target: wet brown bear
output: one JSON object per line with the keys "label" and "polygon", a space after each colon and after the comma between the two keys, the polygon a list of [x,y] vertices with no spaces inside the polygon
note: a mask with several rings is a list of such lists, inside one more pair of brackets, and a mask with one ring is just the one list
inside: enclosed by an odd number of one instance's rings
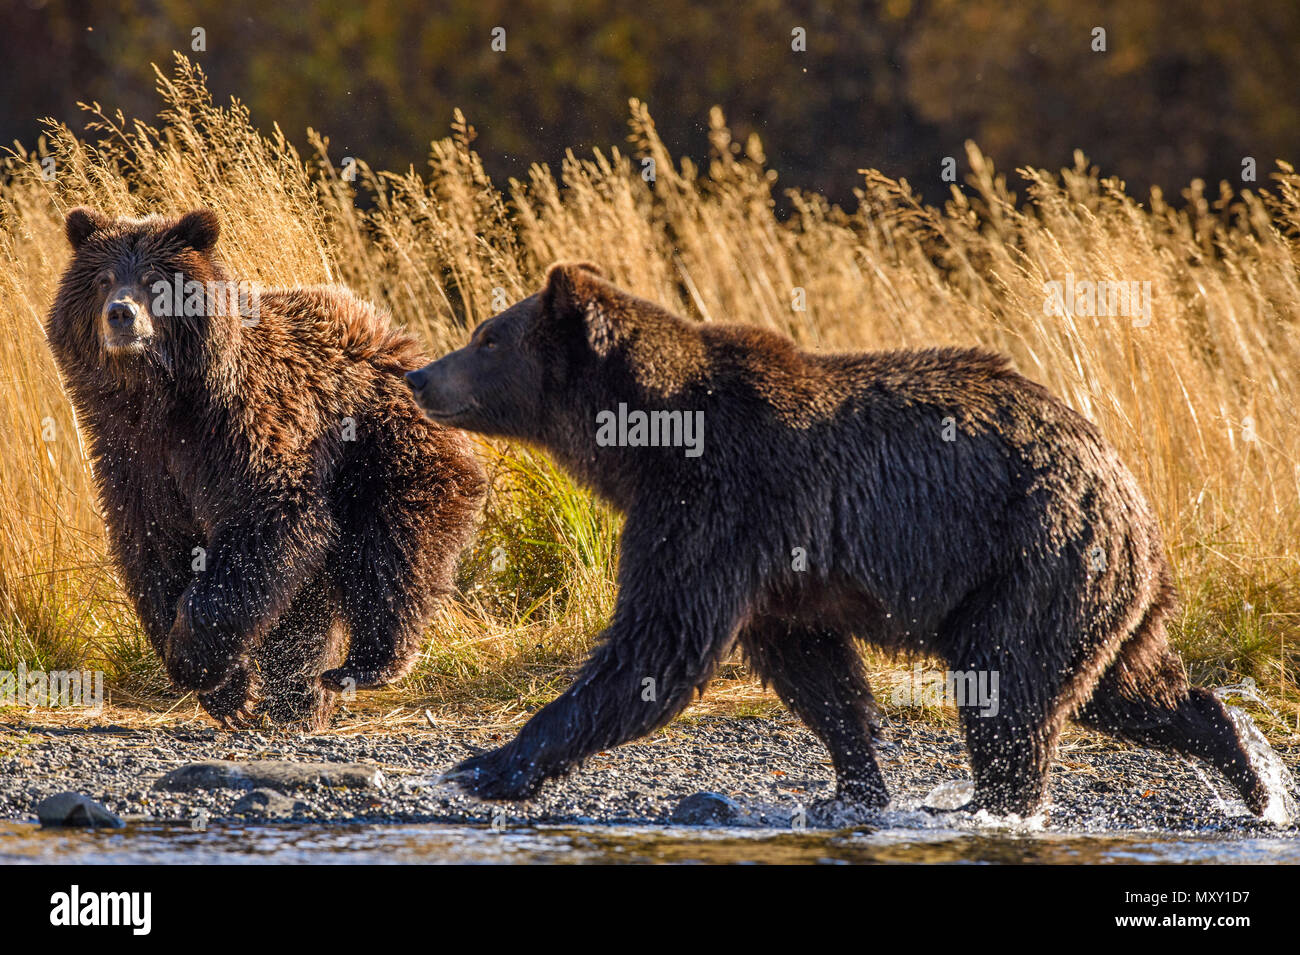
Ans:
{"label": "wet brown bear", "polygon": [[[416,342],[343,287],[255,290],[232,280],[212,253],[220,232],[216,214],[204,209],[176,218],[114,219],[81,207],[68,214],[65,229],[74,251],[47,322],[47,336],[89,443],[113,555],[150,641],[178,686],[197,691],[206,711],[226,723],[243,724],[254,708],[277,722],[317,728],[334,708],[330,689],[367,688],[395,680],[410,668],[435,602],[450,588],[457,554],[471,535],[484,477],[464,435],[426,421],[414,407],[400,375],[422,363]],[[351,643],[342,667],[321,673],[341,656],[346,633]]]}
{"label": "wet brown bear", "polygon": [[1133,478],[1093,425],[992,353],[954,348],[850,354],[811,354],[770,330],[683,320],[608,283],[591,266],[554,267],[543,291],[481,324],[467,346],[407,376],[424,410],[437,422],[538,445],[624,513],[618,599],[611,624],[571,688],[533,717],[511,743],[460,764],[451,777],[484,798],[521,798],[591,754],[659,728],[687,705],[737,639],[754,667],[830,749],[841,799],[878,807],[888,801],[868,722],[873,701],[853,639],[942,658],[953,671],[999,674],[997,704],[961,707],[975,783],[972,808],[1028,814],[1040,806],[1058,733],[1066,717],[1119,736],[1203,758],[1223,772],[1254,811],[1262,810],[1267,794],[1222,706],[1207,690],[1189,688],[1164,633],[1174,594],[1156,523]]}

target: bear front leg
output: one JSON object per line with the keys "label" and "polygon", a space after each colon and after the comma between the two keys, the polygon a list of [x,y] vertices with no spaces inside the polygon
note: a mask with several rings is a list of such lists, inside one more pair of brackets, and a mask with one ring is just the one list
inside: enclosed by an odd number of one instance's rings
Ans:
{"label": "bear front leg", "polygon": [[[155,651],[165,662],[167,655],[168,639],[176,617],[178,603],[189,585],[195,541],[176,534],[164,539],[158,529],[152,534],[121,531],[112,537],[116,560],[144,631]],[[229,728],[242,727],[252,722],[248,710],[252,691],[252,673],[241,665],[214,691],[199,694],[199,701],[207,713]]]}
{"label": "bear front leg", "polygon": [[243,514],[219,525],[212,534],[201,566],[182,595],[165,646],[164,658],[169,674],[179,687],[206,692],[216,690],[229,678],[252,643],[270,629],[304,583],[316,574],[337,535],[322,494],[304,492],[243,505]]}
{"label": "bear front leg", "polygon": [[592,754],[653,732],[684,710],[696,692],[702,692],[717,663],[732,644],[740,621],[738,593],[702,592],[701,574],[687,573],[667,579],[662,568],[641,576],[628,558],[639,552],[625,546],[619,597],[611,625],[605,630],[573,686],[534,716],[511,743],[458,764],[446,777],[464,790],[485,799],[524,799],[532,796],[546,779],[564,774]]}
{"label": "bear front leg", "polygon": [[142,628],[155,652],[164,659],[167,639],[175,618],[178,601],[190,582],[190,552],[196,542],[177,536],[164,541],[140,528],[111,527],[109,537],[115,563],[121,573],[124,586],[131,599]]}

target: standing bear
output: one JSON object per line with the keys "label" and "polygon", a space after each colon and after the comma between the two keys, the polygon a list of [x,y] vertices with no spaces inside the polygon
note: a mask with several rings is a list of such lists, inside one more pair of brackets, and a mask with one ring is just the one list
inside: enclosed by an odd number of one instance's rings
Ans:
{"label": "standing bear", "polygon": [[260,290],[233,280],[213,255],[220,228],[214,212],[200,209],[177,218],[116,219],[79,207],[65,221],[73,253],[47,321],[47,337],[89,445],[113,557],[151,643],[178,687],[196,691],[205,710],[227,725],[246,725],[252,716],[308,729],[324,726],[333,710],[334,690],[370,688],[398,679],[412,666],[437,599],[452,587],[455,562],[472,533],[485,475],[463,434],[427,421],[416,409],[400,376],[423,361],[415,341],[341,286]]}
{"label": "standing bear", "polygon": [[1266,808],[1267,792],[1223,707],[1208,691],[1189,687],[1166,640],[1165,620],[1176,600],[1156,523],[1133,477],[1094,426],[992,353],[954,348],[847,354],[808,354],[784,336],[754,327],[690,322],[612,286],[590,265],[559,265],[550,271],[544,290],[478,326],[467,346],[406,377],[426,414],[438,423],[537,445],[625,514],[613,619],[571,688],[535,715],[510,743],[456,766],[450,778],[482,798],[525,798],[593,753],[656,730],[684,708],[737,639],[756,671],[821,739],[831,754],[841,800],[878,808],[889,798],[873,749],[870,715],[874,705],[854,638],[906,653],[938,656],[954,671],[998,674],[998,703],[960,708],[976,786],[970,808],[1025,815],[1040,807],[1058,734],[1066,717],[1119,737],[1201,758],[1222,772],[1256,813]]}

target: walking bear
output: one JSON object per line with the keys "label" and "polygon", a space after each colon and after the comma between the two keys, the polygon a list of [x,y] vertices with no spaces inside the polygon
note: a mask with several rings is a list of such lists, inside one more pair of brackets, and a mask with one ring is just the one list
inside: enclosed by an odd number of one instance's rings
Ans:
{"label": "walking bear", "polygon": [[422,418],[400,376],[423,361],[415,341],[341,286],[260,290],[233,280],[214,256],[220,225],[212,210],[198,210],[177,218],[114,219],[80,207],[67,215],[66,232],[74,251],[47,322],[47,337],[89,444],[113,557],[152,645],[178,687],[197,691],[204,709],[228,726],[263,717],[304,728],[320,728],[333,710],[334,690],[373,687],[395,680],[411,668],[436,601],[451,588],[457,556],[470,537],[485,481],[466,436]]}
{"label": "walking bear", "polygon": [[1223,772],[1255,812],[1263,810],[1267,793],[1222,706],[1207,690],[1189,688],[1166,639],[1165,620],[1176,600],[1157,527],[1134,479],[1094,426],[991,352],[951,348],[844,354],[809,354],[779,334],[753,327],[689,322],[618,289],[589,265],[553,267],[543,290],[479,325],[467,346],[406,376],[423,410],[438,423],[537,445],[625,514],[614,617],[572,687],[534,716],[510,743],[456,766],[450,778],[484,798],[525,798],[593,753],[649,733],[680,713],[737,639],[754,668],[827,746],[837,775],[837,799],[875,807],[887,803],[887,787],[875,759],[869,716],[874,703],[853,638],[907,653],[937,656],[953,670],[998,673],[999,705],[960,708],[976,786],[971,809],[1028,815],[1040,807],[1058,734],[1067,716],[1116,736],[1202,758]]}

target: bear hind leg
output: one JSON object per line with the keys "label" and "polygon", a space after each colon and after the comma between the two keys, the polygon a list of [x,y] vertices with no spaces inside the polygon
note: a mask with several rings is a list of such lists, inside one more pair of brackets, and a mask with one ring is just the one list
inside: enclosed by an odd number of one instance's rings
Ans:
{"label": "bear hind leg", "polygon": [[[995,815],[1029,817],[1038,811],[1046,797],[1049,771],[1063,725],[1075,702],[1088,689],[1096,671],[1043,649],[1043,634],[1057,635],[1075,659],[1085,660],[1098,651],[1088,648],[1080,612],[1064,590],[1046,587],[1036,603],[1031,596],[1015,592],[1015,583],[973,594],[944,626],[945,656],[953,670],[986,686],[997,686],[990,700],[960,701],[957,712],[964,730],[975,789],[973,800],[962,809],[983,810]],[[1014,616],[1006,611],[1008,607],[1021,607]]]}
{"label": "bear hind leg", "polygon": [[1168,647],[1163,624],[1159,618],[1147,618],[1140,629],[1122,647],[1116,659],[1104,673],[1089,700],[1078,709],[1074,719],[1082,725],[1128,741],[1200,759],[1219,770],[1239,792],[1249,809],[1258,814],[1265,809],[1268,799],[1267,787],[1253,766],[1223,705],[1206,689],[1189,687],[1180,665]]}
{"label": "bear hind leg", "polygon": [[[961,707],[959,711],[965,733],[975,787],[974,799],[963,809],[984,810],[999,816],[1015,814],[1023,818],[1033,815],[1040,807],[1046,795],[1049,767],[1055,751],[1063,720],[1049,712],[1033,712],[1027,704],[1014,704],[1020,710],[1007,715],[989,716],[974,707]],[[1009,701],[1004,697],[1001,702],[1004,707]]]}
{"label": "bear hind leg", "polygon": [[348,576],[342,591],[342,611],[348,625],[350,641],[346,658],[341,665],[322,674],[324,685],[341,691],[377,688],[394,682],[409,672],[417,660],[423,642],[424,624],[435,602],[444,595],[437,583],[439,576],[424,574],[419,567],[391,565],[378,559]]}
{"label": "bear hind leg", "polygon": [[837,779],[837,800],[879,809],[888,803],[887,787],[876,760],[872,735],[872,723],[875,707],[859,652],[846,635],[830,630],[805,627],[772,618],[762,618],[743,628],[738,636],[747,660],[765,682],[771,685],[786,706],[814,732],[830,752]]}
{"label": "bear hind leg", "polygon": [[342,655],[344,629],[336,614],[338,600],[325,583],[318,579],[301,591],[289,609],[282,614],[273,630],[266,634],[256,649],[255,654],[260,680],[260,698],[257,713],[282,728],[314,732],[327,727],[337,704],[337,697],[322,685],[321,672]]}
{"label": "bear hind leg", "polygon": [[425,461],[416,453],[413,461],[392,451],[390,465],[397,470],[372,485],[359,497],[368,503],[344,524],[353,546],[341,556],[336,578],[351,638],[345,662],[321,676],[325,685],[337,690],[369,689],[391,684],[406,675],[417,662],[424,642],[425,627],[437,606],[453,588],[457,559],[469,536],[476,500],[440,472],[456,464],[435,456]]}

